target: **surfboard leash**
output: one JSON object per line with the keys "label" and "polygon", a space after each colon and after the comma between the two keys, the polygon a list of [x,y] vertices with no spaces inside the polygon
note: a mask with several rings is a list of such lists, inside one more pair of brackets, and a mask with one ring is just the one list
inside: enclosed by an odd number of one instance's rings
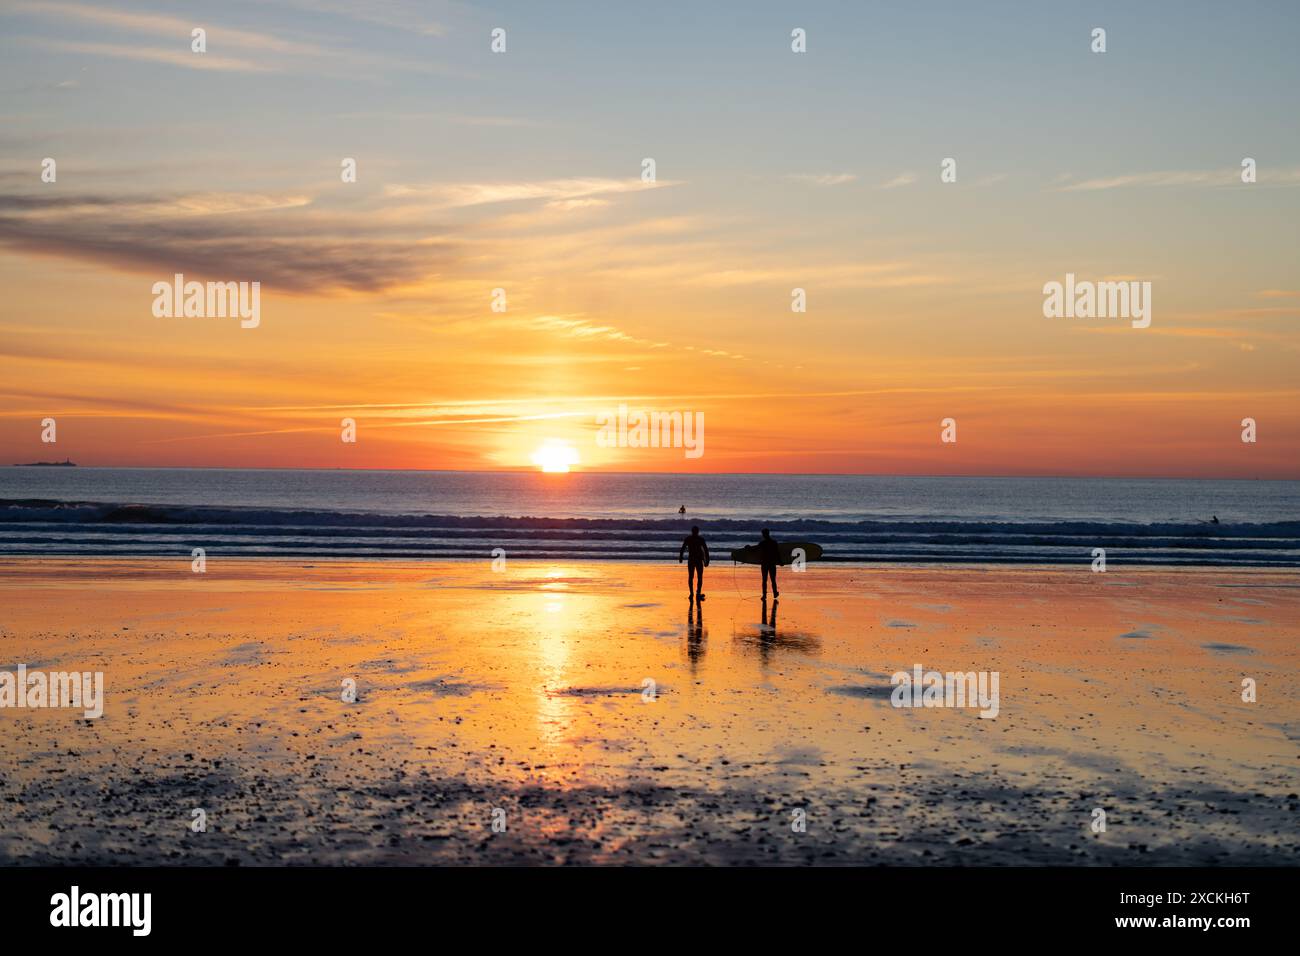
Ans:
{"label": "surfboard leash", "polygon": [[738,562],[733,559],[733,586],[741,600],[750,600],[755,598],[745,596],[740,590],[738,585],[737,574]]}

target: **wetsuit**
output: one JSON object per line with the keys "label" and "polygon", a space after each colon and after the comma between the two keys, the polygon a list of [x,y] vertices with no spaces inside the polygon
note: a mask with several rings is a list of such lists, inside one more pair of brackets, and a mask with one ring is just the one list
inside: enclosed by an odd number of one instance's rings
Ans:
{"label": "wetsuit", "polygon": [[776,580],[776,570],[780,560],[780,552],[776,540],[769,537],[762,539],[758,542],[759,559],[762,578],[762,593],[766,598],[768,581],[770,577],[774,597],[779,596]]}
{"label": "wetsuit", "polygon": [[679,563],[684,553],[687,555],[688,577],[688,588],[692,594],[698,593],[702,595],[703,569],[709,558],[708,548],[704,538],[696,533],[685,538],[679,551]]}

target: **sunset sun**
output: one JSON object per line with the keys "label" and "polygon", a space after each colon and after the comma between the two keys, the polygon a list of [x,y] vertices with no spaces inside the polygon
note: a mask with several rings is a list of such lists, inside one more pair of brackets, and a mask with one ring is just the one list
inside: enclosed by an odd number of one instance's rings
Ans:
{"label": "sunset sun", "polygon": [[545,473],[567,473],[572,465],[577,464],[579,460],[576,450],[566,443],[556,440],[548,440],[533,453],[532,460]]}

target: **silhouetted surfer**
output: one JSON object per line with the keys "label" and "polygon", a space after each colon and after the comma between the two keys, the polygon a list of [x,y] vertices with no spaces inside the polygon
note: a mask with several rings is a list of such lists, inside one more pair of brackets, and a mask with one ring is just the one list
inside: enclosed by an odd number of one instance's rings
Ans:
{"label": "silhouetted surfer", "polygon": [[771,579],[773,599],[779,598],[776,579],[776,570],[780,560],[780,553],[778,543],[771,538],[769,529],[763,528],[762,533],[762,538],[757,544],[762,581],[762,598],[766,601],[768,579]]}
{"label": "silhouetted surfer", "polygon": [[690,598],[695,599],[698,592],[698,600],[702,601],[705,596],[703,590],[703,568],[709,564],[709,553],[707,544],[704,538],[700,536],[698,526],[693,526],[690,535],[685,538],[679,551],[679,563],[681,563],[684,554],[688,554],[688,585]]}
{"label": "silhouetted surfer", "polygon": [[678,513],[682,515],[686,514],[686,509],[684,505],[681,505]]}

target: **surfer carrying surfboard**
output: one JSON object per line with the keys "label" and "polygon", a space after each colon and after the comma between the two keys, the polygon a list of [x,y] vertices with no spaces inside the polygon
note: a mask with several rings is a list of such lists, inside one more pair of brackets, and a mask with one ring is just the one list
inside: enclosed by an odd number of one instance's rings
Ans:
{"label": "surfer carrying surfboard", "polygon": [[768,579],[771,579],[774,597],[779,599],[779,592],[776,587],[776,570],[778,566],[793,565],[794,571],[804,571],[806,562],[821,559],[823,552],[822,546],[811,541],[790,540],[780,543],[772,538],[768,529],[763,529],[762,537],[758,543],[748,545],[730,552],[732,560],[738,563],[760,566],[763,580],[763,597],[766,597]]}
{"label": "surfer carrying surfboard", "polygon": [[688,595],[693,600],[702,601],[705,596],[703,590],[703,568],[709,564],[709,553],[706,541],[699,533],[699,526],[693,526],[690,535],[685,538],[679,550],[679,564],[685,553],[688,557]]}
{"label": "surfer carrying surfboard", "polygon": [[780,597],[777,589],[776,574],[777,567],[781,560],[780,548],[776,540],[771,538],[769,529],[765,528],[761,532],[762,536],[757,545],[762,581],[762,599],[766,601],[768,580],[770,576],[774,601]]}

